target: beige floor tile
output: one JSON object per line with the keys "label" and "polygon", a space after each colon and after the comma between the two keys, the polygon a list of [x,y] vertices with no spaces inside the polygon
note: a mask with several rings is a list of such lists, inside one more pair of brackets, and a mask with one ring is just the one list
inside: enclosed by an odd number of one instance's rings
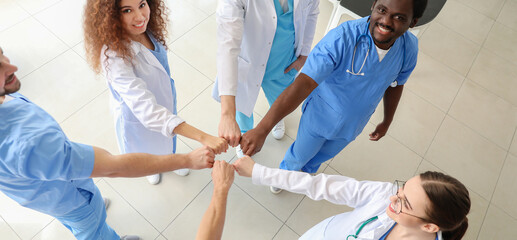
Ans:
{"label": "beige floor tile", "polygon": [[185,0],[190,3],[199,9],[200,9],[206,13],[207,14],[211,15],[215,13],[217,5],[218,0]]}
{"label": "beige floor tile", "polygon": [[1,236],[6,239],[18,240],[20,239],[19,237],[14,231],[4,220],[0,218],[0,236]]}
{"label": "beige floor tile", "polygon": [[1,32],[10,27],[29,17],[30,15],[13,0],[5,0],[1,2],[0,3],[0,32]]}
{"label": "beige floor tile", "polygon": [[447,112],[463,82],[464,77],[453,70],[444,64],[425,53],[421,51],[419,53],[417,65],[410,78],[406,84],[406,88],[435,105],[444,112]]}
{"label": "beige floor tile", "polygon": [[517,157],[511,154],[508,154],[504,165],[492,199],[492,204],[497,206],[517,220],[517,207],[515,204],[515,199],[517,199],[517,188],[515,184],[517,183],[517,177],[515,174],[517,171]]}
{"label": "beige floor tile", "polygon": [[493,19],[496,19],[500,12],[502,8],[505,1],[506,0],[458,0],[461,2],[468,6],[469,6],[487,16]]}
{"label": "beige floor tile", "polygon": [[[229,240],[242,240],[244,235],[247,240],[255,240],[272,239],[282,225],[282,222],[276,218],[270,213],[239,188],[234,185],[230,190],[227,205],[226,219],[222,239]],[[190,204],[172,223],[166,230],[162,232],[163,236],[170,240],[194,239],[202,217],[209,205],[213,190],[213,184],[209,184]]]}
{"label": "beige floor tile", "polygon": [[113,189],[106,181],[102,180],[96,184],[100,190],[103,197],[109,198],[111,202],[108,210],[107,211],[107,223],[120,235],[137,235],[144,239],[155,239],[160,233],[147,221],[143,218],[141,214],[126,202],[118,193],[119,189]]}
{"label": "beige floor tile", "polygon": [[[107,88],[105,81],[96,78],[94,74],[85,61],[72,50],[69,50],[21,80],[22,86],[20,92],[44,109],[59,122],[61,122],[90,102]],[[63,69],[73,69],[73,71],[63,71]]]}
{"label": "beige floor tile", "polygon": [[[324,200],[320,201],[315,201],[307,197],[305,197],[293,213],[289,218],[286,223],[291,229],[301,236],[312,227],[327,218],[341,213],[346,212],[353,210],[353,209],[345,205],[337,205]],[[333,169],[328,168],[323,171],[318,171],[318,174],[322,172],[326,174],[333,175],[341,175]]]}
{"label": "beige floor tile", "polygon": [[517,15],[514,14],[517,10],[517,1],[513,0],[507,0],[504,5],[497,19],[497,21],[517,31]]}
{"label": "beige floor tile", "polygon": [[54,219],[49,225],[48,225],[31,240],[53,240],[57,239],[62,240],[74,240],[76,239],[70,230],[69,230],[57,220]]}
{"label": "beige floor tile", "polygon": [[329,165],[341,174],[363,180],[370,180],[389,181],[397,179],[408,179],[412,177],[421,162],[422,158],[389,135],[384,137],[376,142],[369,140],[369,135],[374,129],[373,124],[368,124],[363,131],[354,142],[350,143],[344,150],[335,157]]}
{"label": "beige floor tile", "polygon": [[159,236],[154,240],[168,240],[166,238],[161,235]]}
{"label": "beige floor tile", "polygon": [[30,239],[51,222],[53,218],[45,214],[20,206],[19,204],[2,193],[0,195],[0,215],[3,219],[18,235],[21,239],[26,240]]}
{"label": "beige floor tile", "polygon": [[435,171],[444,173],[448,174],[442,170],[425,159],[423,159],[416,172],[415,175],[428,171]]}
{"label": "beige floor tile", "polygon": [[459,122],[447,116],[444,121],[425,157],[429,162],[453,176],[462,182],[468,187],[486,199],[491,199],[506,153],[504,150],[487,140]]}
{"label": "beige floor tile", "polygon": [[33,18],[28,18],[17,24],[15,28],[4,30],[0,36],[0,44],[4,52],[4,55],[8,57],[12,63],[18,67],[17,77],[21,79],[31,72],[35,70],[62,53],[67,49],[67,46],[42,25]]}
{"label": "beige floor tile", "polygon": [[469,40],[459,34],[437,22],[432,22],[428,28],[420,39],[419,46],[422,51],[456,71],[464,76],[466,76],[481,46]]}
{"label": "beige floor tile", "polygon": [[[405,91],[400,101],[393,121],[388,132],[388,134],[421,156],[424,156],[434,137],[441,123],[446,114],[428,102],[419,97],[410,91]],[[383,102],[381,102],[370,121],[375,124],[382,122],[384,117]]]}
{"label": "beige floor tile", "polygon": [[508,61],[515,63],[517,62],[517,49],[514,47],[517,43],[517,31],[510,28],[500,23],[496,22],[493,26],[484,44],[484,47],[507,60]]}
{"label": "beige floor tile", "polygon": [[[469,39],[478,44],[482,44],[493,24],[494,20],[471,8],[462,3],[452,0],[446,2],[446,4],[434,21],[440,22],[443,25],[464,36]],[[461,17],[458,17],[458,13],[461,13]]]}
{"label": "beige floor tile", "polygon": [[84,42],[82,41],[76,45],[72,48],[78,55],[86,61],[86,52],[84,44]]}
{"label": "beige floor tile", "polygon": [[473,81],[516,106],[517,106],[517,95],[514,93],[517,88],[517,79],[514,77],[517,76],[517,63],[508,61],[496,55],[490,51],[484,48],[482,48],[473,65],[467,78]]}
{"label": "beige floor tile", "polygon": [[169,15],[169,26],[168,24],[169,39],[168,40],[169,44],[173,42],[190,30],[206,18],[209,16],[202,11],[192,5],[185,0],[173,0],[171,1],[166,1],[167,6],[170,10]]}
{"label": "beige floor tile", "polygon": [[515,236],[517,236],[517,228],[514,226],[517,226],[517,219],[511,217],[495,206],[491,204],[488,211],[479,234],[478,239],[488,240],[511,239]]}
{"label": "beige floor tile", "polygon": [[32,15],[49,7],[62,0],[17,0],[17,3]]}
{"label": "beige floor tile", "polygon": [[[285,192],[275,195],[271,193],[268,186],[256,185],[253,184],[250,178],[242,177],[238,176],[235,180],[235,184],[246,191],[249,195],[270,211],[273,214],[283,221],[287,220],[290,215],[301,201],[303,197],[302,195]],[[287,150],[293,141],[289,138],[285,138],[279,141],[271,137],[267,137],[263,150],[252,157],[258,163],[265,166],[273,168],[278,168]]]}
{"label": "beige floor tile", "polygon": [[213,82],[194,68],[170,51],[168,55],[172,78],[173,78],[175,82],[177,97],[176,95],[177,103],[178,112],[179,111],[198,96],[201,92],[208,88]]}
{"label": "beige floor tile", "polygon": [[511,104],[476,84],[470,81],[466,81],[460,90],[449,112],[449,115],[470,127],[482,135],[506,150],[509,148],[513,137],[513,132],[517,124],[517,107]]}
{"label": "beige floor tile", "polygon": [[216,54],[217,50],[216,33],[216,25],[215,18],[213,15],[206,19],[194,28],[170,45],[172,52],[190,64],[199,71],[209,78],[215,80],[217,70],[216,69]]}
{"label": "beige floor tile", "polygon": [[64,0],[38,13],[34,17],[57,36],[57,37],[63,41],[71,48],[83,40],[83,13],[86,0]]}
{"label": "beige floor tile", "polygon": [[[211,169],[205,169],[203,170],[192,170],[188,176],[184,177],[179,176],[171,172],[163,173],[161,182],[156,185],[150,185],[145,177],[139,178],[105,178],[106,181],[127,201],[157,229],[162,232],[174,218],[178,216],[183,209],[188,205],[211,180]],[[178,140],[177,147],[177,153],[187,153],[192,150],[182,142]]]}
{"label": "beige floor tile", "polygon": [[114,124],[114,120],[109,108],[109,92],[106,90],[92,101],[61,123],[61,126],[68,138],[75,142],[101,147],[113,154],[118,154],[119,152]]}
{"label": "beige floor tile", "polygon": [[318,16],[315,34],[314,37],[312,46],[314,47],[323,37],[325,34],[326,29],[330,19],[333,7],[333,5],[330,1],[326,0],[322,0],[324,1],[319,1],[319,10],[320,12]]}
{"label": "beige floor tile", "polygon": [[517,130],[516,133],[514,135],[512,144],[510,149],[509,152],[515,155],[517,155]]}
{"label": "beige floor tile", "polygon": [[285,224],[275,236],[273,239],[274,240],[295,240],[299,238],[300,236],[297,234],[291,229],[286,225]]}

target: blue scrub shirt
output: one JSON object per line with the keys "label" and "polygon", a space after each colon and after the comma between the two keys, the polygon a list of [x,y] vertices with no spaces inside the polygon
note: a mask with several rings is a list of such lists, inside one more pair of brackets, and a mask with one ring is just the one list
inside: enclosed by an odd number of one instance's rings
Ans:
{"label": "blue scrub shirt", "polygon": [[[397,39],[382,61],[380,62],[371,34],[367,28],[369,16],[361,19],[345,22],[328,33],[315,47],[311,52],[301,72],[310,77],[320,85],[312,92],[307,101],[322,102],[318,104],[327,104],[331,109],[326,112],[320,112],[312,117],[318,131],[328,132],[330,138],[345,138],[351,141],[361,132],[383,97],[386,90],[392,82],[397,81],[398,85],[404,85],[416,65],[418,50],[418,40],[412,33],[407,32]],[[356,76],[346,72],[351,69],[353,53],[356,47],[356,55],[354,63],[354,70],[358,72],[369,48],[369,54],[362,70],[363,76]],[[366,34],[368,38],[362,37],[361,42],[370,41],[370,45],[356,41],[361,34]],[[333,121],[332,126],[324,125],[317,123]]]}
{"label": "blue scrub shirt", "polygon": [[0,105],[0,115],[2,119],[0,126],[0,190],[21,205],[55,217],[63,216],[81,205],[88,203],[89,199],[83,194],[84,190],[91,193],[95,193],[97,189],[90,177],[94,164],[94,147],[72,142],[68,139],[56,121],[42,109],[28,100],[20,94],[11,94],[15,99]]}

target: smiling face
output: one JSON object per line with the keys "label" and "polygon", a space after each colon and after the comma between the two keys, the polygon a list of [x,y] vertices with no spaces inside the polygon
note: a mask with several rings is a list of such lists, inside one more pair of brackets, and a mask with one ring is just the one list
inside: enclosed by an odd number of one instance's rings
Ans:
{"label": "smiling face", "polygon": [[20,82],[14,73],[18,70],[16,66],[10,64],[10,60],[3,54],[3,49],[2,51],[0,47],[0,96],[2,97],[8,94],[16,92],[20,89],[21,84]]}
{"label": "smiling face", "polygon": [[[415,176],[406,182],[403,188],[400,188],[397,195],[395,195],[390,197],[391,203],[386,210],[388,216],[401,225],[406,227],[413,228],[419,228],[423,227],[427,223],[418,217],[426,218],[426,213],[425,211],[430,203],[430,201],[425,192],[421,184],[421,180],[419,176]],[[397,196],[401,199],[400,203],[402,206],[402,212],[398,214],[396,213],[395,209],[397,209]]]}
{"label": "smiling face", "polygon": [[121,0],[119,5],[121,14],[121,18],[122,28],[128,33],[130,37],[135,38],[142,34],[146,31],[150,16],[150,9],[146,0]]}
{"label": "smiling face", "polygon": [[376,46],[382,49],[388,49],[392,46],[396,39],[405,33],[410,27],[414,27],[418,19],[413,19],[413,0],[376,0],[373,5],[370,20],[369,30]]}

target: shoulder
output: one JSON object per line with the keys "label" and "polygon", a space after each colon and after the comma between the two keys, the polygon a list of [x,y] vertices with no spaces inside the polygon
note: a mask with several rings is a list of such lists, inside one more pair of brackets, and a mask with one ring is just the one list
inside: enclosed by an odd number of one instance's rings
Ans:
{"label": "shoulder", "polygon": [[407,32],[403,34],[405,46],[405,50],[412,53],[416,54],[418,51],[418,39],[414,34],[409,31],[405,31]]}

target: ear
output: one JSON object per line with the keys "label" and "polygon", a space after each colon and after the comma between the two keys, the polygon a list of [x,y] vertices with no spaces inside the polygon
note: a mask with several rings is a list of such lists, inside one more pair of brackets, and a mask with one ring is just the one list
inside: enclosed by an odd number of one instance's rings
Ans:
{"label": "ear", "polygon": [[411,28],[415,27],[419,19],[420,18],[413,18],[409,26],[409,28]]}
{"label": "ear", "polygon": [[435,233],[439,231],[441,229],[435,224],[431,223],[427,223],[425,224],[421,227],[423,231],[430,233]]}

